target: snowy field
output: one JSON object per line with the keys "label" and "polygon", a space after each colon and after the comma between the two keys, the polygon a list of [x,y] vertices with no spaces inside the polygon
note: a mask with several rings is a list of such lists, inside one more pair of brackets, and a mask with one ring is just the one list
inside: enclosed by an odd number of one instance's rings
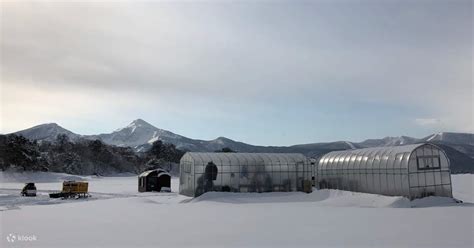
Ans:
{"label": "snowy field", "polygon": [[[411,202],[403,197],[391,197],[334,190],[322,190],[307,194],[298,192],[286,193],[209,193],[194,199],[177,194],[179,181],[172,179],[172,193],[137,193],[137,176],[125,175],[114,177],[84,177],[55,173],[34,173],[17,174],[0,172],[0,221],[1,247],[292,247],[474,247],[474,212],[473,175],[453,175],[453,191],[456,198],[465,201],[461,204],[455,203],[450,199],[431,197]],[[60,190],[62,180],[89,180],[90,199],[72,200],[50,199],[48,193]],[[24,183],[30,181],[35,182],[40,195],[32,198],[20,197],[19,192]],[[8,242],[7,237],[29,237],[33,240]]]}

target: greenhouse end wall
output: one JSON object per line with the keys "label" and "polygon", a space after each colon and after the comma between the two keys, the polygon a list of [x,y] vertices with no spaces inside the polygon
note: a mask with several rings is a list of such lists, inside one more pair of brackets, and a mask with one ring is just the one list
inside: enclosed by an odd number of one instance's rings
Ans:
{"label": "greenhouse end wall", "polygon": [[300,154],[266,153],[204,153],[188,152],[182,158],[180,162],[180,179],[179,192],[184,195],[191,196],[198,196],[209,191],[248,192],[298,191],[311,192],[312,188],[311,177],[311,168],[306,157]]}
{"label": "greenhouse end wall", "polygon": [[405,196],[411,199],[429,196],[439,196],[452,197],[452,192],[451,179],[449,165],[449,160],[443,150],[432,144],[417,144],[413,145],[359,149],[333,152],[324,155],[314,169],[315,183],[319,188],[337,189],[360,192],[371,193],[393,196]]}

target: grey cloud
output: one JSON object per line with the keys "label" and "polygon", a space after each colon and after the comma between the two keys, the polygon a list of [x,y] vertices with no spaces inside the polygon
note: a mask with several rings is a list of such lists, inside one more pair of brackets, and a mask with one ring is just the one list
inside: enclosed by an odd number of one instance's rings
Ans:
{"label": "grey cloud", "polygon": [[470,1],[386,1],[337,1],[293,2],[263,3],[244,2],[220,3],[216,2],[172,3],[167,2],[109,3],[2,3],[1,42],[2,84],[31,84],[42,87],[68,90],[75,88],[122,92],[133,91],[145,94],[205,94],[212,97],[243,98],[255,101],[273,95],[284,94],[296,98],[334,95],[343,98],[351,97],[403,104],[408,103],[427,109],[426,98],[439,99],[447,95],[443,102],[433,101],[428,104],[444,109],[438,115],[449,113],[455,106],[472,104],[472,73],[472,17]]}

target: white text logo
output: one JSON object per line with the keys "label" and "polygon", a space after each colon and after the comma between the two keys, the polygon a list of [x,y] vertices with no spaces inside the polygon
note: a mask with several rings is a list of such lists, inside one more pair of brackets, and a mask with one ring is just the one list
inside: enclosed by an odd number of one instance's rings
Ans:
{"label": "white text logo", "polygon": [[6,238],[8,243],[21,242],[29,242],[36,241],[37,239],[36,235],[26,235],[14,234],[10,233]]}

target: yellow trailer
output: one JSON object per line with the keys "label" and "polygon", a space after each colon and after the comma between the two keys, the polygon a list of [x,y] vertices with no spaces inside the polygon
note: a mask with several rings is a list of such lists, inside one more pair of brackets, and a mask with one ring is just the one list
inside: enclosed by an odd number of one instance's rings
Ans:
{"label": "yellow trailer", "polygon": [[87,194],[88,192],[88,182],[84,182],[68,181],[64,181],[63,184],[62,193],[84,194]]}
{"label": "yellow trailer", "polygon": [[50,196],[52,198],[80,198],[85,197],[83,198],[89,197],[88,190],[88,182],[65,181],[64,181],[63,184],[62,191],[58,193],[51,193]]}

